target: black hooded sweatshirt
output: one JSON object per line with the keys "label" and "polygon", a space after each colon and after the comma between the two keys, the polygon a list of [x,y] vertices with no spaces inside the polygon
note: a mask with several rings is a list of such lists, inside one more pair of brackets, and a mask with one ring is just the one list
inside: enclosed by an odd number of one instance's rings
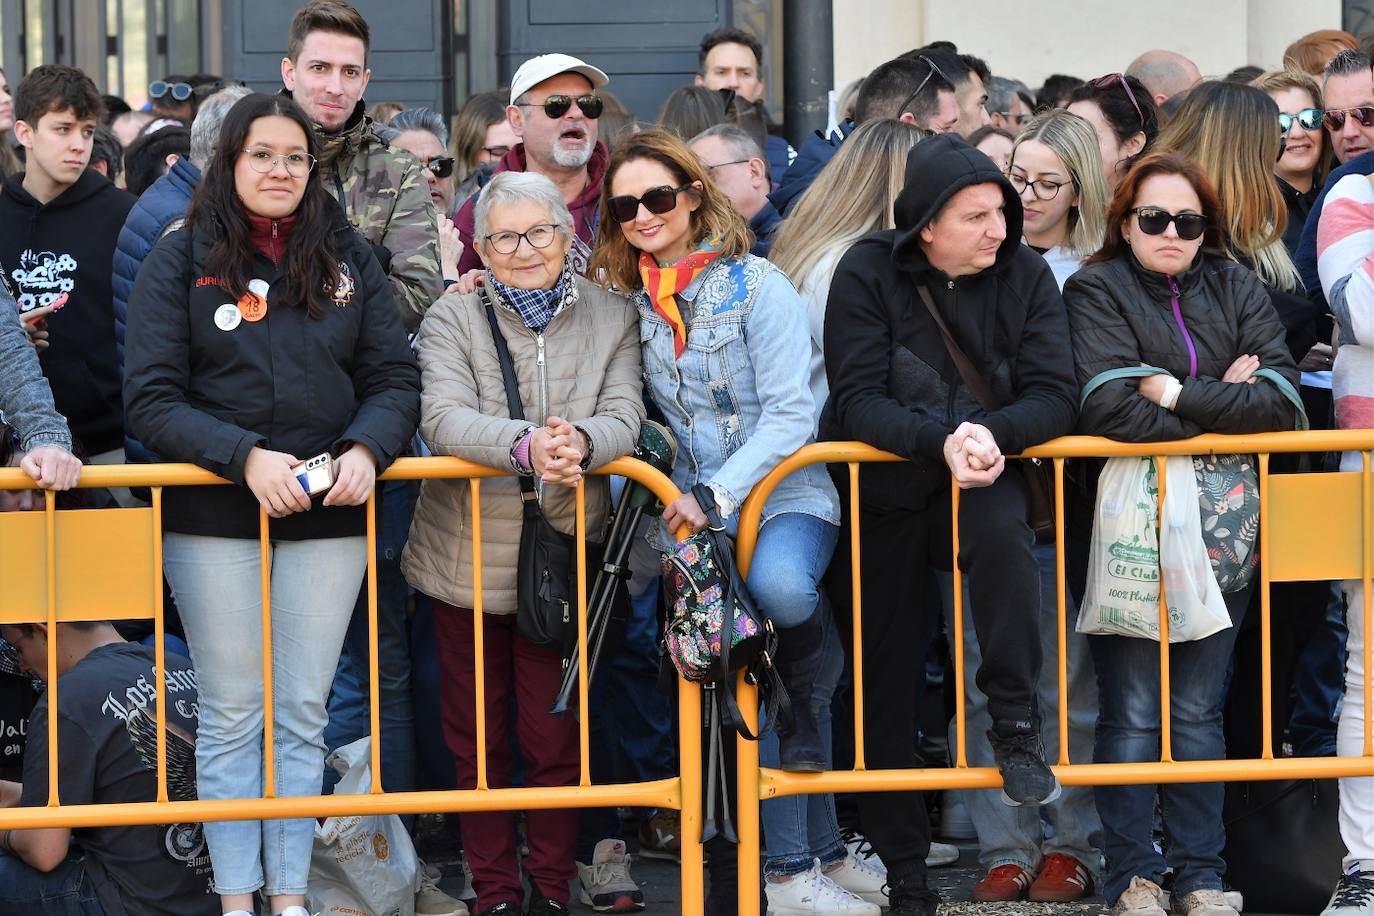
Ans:
{"label": "black hooded sweatshirt", "polygon": [[[861,498],[878,507],[913,510],[926,507],[935,495],[948,491],[948,471],[943,460],[943,441],[965,419],[988,427],[1003,453],[1009,454],[1071,432],[1075,421],[1077,392],[1066,311],[1054,277],[1042,257],[1021,243],[1022,209],[1018,195],[989,158],[955,135],[941,135],[919,142],[908,154],[904,186],[895,203],[895,229],[871,234],[851,247],[841,260],[831,283],[824,328],[824,352],[830,395],[821,420],[821,439],[860,440],[909,459],[910,464],[877,464],[861,474]],[[929,263],[919,243],[919,233],[961,189],[986,182],[1003,189],[1007,233],[992,267],[952,280]],[[963,383],[916,288],[924,283],[959,344],[1004,407],[985,411]]]}
{"label": "black hooded sweatshirt", "polygon": [[113,255],[121,228],[136,199],[89,169],[77,181],[47,204],[41,204],[22,187],[23,173],[6,182],[0,197],[0,262],[23,311],[48,305],[65,292],[69,297],[65,305],[47,319],[50,346],[39,354],[43,371],[51,387],[57,410],[66,417],[72,432],[92,455],[123,447],[121,382],[116,353],[112,282]]}

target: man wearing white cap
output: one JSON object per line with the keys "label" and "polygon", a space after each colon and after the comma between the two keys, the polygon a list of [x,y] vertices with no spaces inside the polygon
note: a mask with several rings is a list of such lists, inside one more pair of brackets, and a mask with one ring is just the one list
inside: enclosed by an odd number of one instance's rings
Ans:
{"label": "man wearing white cap", "polygon": [[[610,80],[603,71],[567,54],[553,53],[526,60],[513,77],[507,119],[521,141],[507,152],[494,171],[530,171],[545,175],[559,187],[573,217],[576,236],[570,254],[575,271],[583,275],[589,262],[601,182],[608,160],[607,148],[597,140],[597,120],[604,105],[596,92]],[[463,205],[454,221],[465,246],[458,266],[462,273],[481,266],[474,238],[474,210],[479,191]]]}

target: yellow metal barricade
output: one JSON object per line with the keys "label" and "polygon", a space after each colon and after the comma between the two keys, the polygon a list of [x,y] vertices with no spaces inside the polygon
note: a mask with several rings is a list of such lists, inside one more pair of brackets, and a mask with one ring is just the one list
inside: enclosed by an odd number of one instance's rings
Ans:
{"label": "yellow metal barricade", "polygon": [[[1161,505],[1164,498],[1163,461],[1170,455],[1258,453],[1261,509],[1260,552],[1263,748],[1259,759],[1174,762],[1170,747],[1167,602],[1160,586],[1161,761],[1154,763],[1092,764],[1069,760],[1068,698],[1060,695],[1057,778],[1066,785],[1091,785],[1374,776],[1374,730],[1371,726],[1373,677],[1366,676],[1363,756],[1275,759],[1272,753],[1270,583],[1351,578],[1363,581],[1363,613],[1365,623],[1364,670],[1369,673],[1374,652],[1371,576],[1374,572],[1374,476],[1371,472],[1374,430],[1277,433],[1240,436],[1209,435],[1175,442],[1123,443],[1092,437],[1065,437],[1027,451],[1020,457],[1053,460],[1056,484],[1057,523],[1058,683],[1062,692],[1067,681],[1067,615],[1064,558],[1063,470],[1066,458],[1144,456],[1158,461]],[[820,443],[802,448],[756,485],[741,510],[737,556],[742,573],[748,573],[765,503],[779,482],[802,467],[820,463],[839,465],[848,472],[853,615],[854,769],[821,773],[796,773],[760,768],[757,743],[738,739],[739,914],[758,915],[760,854],[759,799],[822,792],[866,792],[997,788],[1002,784],[997,769],[968,767],[964,703],[962,575],[954,563],[952,654],[955,672],[956,739],[954,768],[868,770],[864,752],[863,639],[858,480],[861,464],[904,460],[860,443]],[[1269,475],[1270,453],[1350,451],[1363,452],[1362,472]],[[752,726],[757,726],[757,692],[740,677],[739,706]],[[953,556],[959,556],[959,489],[952,485]]]}
{"label": "yellow metal barricade", "polygon": [[[578,551],[580,777],[576,786],[492,789],[487,785],[485,756],[486,734],[482,639],[481,480],[510,473],[449,457],[399,459],[382,480],[465,479],[471,480],[474,551],[477,788],[469,790],[386,793],[381,789],[380,741],[372,741],[370,794],[279,798],[274,785],[270,558],[267,515],[260,514],[266,783],[262,799],[170,801],[167,790],[161,505],[166,486],[223,485],[228,482],[191,465],[87,466],[82,473],[81,487],[152,487],[151,508],[56,511],[55,495],[46,492],[45,511],[0,513],[0,623],[47,622],[48,671],[56,671],[59,621],[153,619],[156,637],[157,801],[100,805],[62,805],[58,793],[60,757],[56,715],[48,716],[49,792],[47,807],[0,809],[0,828],[80,827],[368,814],[633,806],[681,810],[682,911],[702,912],[704,879],[701,846],[701,698],[699,686],[679,680],[680,769],[677,777],[637,784],[591,785],[589,758],[586,603],[585,502],[581,484],[576,493]],[[379,735],[375,493],[367,505],[368,608],[371,734]],[[668,478],[641,461],[621,457],[598,470],[597,474],[625,476],[643,485],[666,504],[681,495]],[[18,469],[0,469],[0,489],[32,489],[33,483]],[[57,708],[58,683],[48,680],[48,708]]]}

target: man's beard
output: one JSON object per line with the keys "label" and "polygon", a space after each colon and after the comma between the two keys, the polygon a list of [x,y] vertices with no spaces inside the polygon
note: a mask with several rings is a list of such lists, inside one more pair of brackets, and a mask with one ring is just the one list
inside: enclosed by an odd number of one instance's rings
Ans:
{"label": "man's beard", "polygon": [[574,149],[562,148],[559,137],[554,139],[550,151],[552,160],[559,166],[565,168],[580,168],[585,166],[590,159],[595,145],[591,137],[586,136],[580,148]]}

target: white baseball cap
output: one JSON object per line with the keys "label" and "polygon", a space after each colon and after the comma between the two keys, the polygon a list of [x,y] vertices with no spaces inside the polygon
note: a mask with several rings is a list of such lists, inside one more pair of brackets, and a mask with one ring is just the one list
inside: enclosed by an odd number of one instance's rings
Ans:
{"label": "white baseball cap", "polygon": [[515,105],[518,98],[540,83],[550,78],[566,72],[574,72],[584,76],[591,82],[593,90],[599,88],[609,83],[609,77],[601,70],[588,64],[577,58],[561,53],[551,53],[531,58],[519,67],[511,82],[510,104]]}

